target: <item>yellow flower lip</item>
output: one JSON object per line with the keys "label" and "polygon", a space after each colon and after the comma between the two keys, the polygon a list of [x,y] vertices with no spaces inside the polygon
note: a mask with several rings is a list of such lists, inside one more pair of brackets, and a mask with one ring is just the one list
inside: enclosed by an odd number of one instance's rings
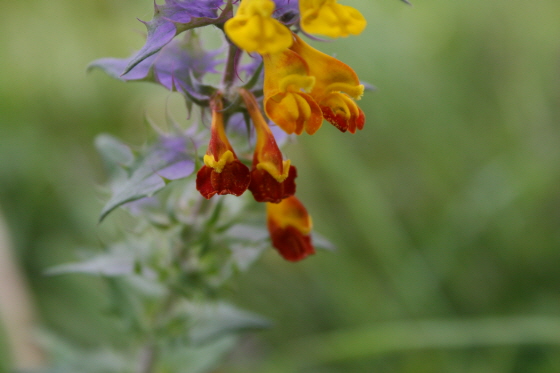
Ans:
{"label": "yellow flower lip", "polygon": [[238,10],[235,16],[227,21],[224,26],[225,31],[230,40],[240,48],[248,52],[256,52],[260,54],[278,53],[290,47],[294,41],[290,30],[284,25],[272,17],[275,7],[273,0],[242,0]]}
{"label": "yellow flower lip", "polygon": [[218,160],[212,155],[205,154],[203,158],[204,164],[208,167],[212,168],[216,173],[221,173],[226,164],[233,162],[236,158],[232,152],[233,151],[227,150],[220,156]]}
{"label": "yellow flower lip", "polygon": [[316,82],[316,77],[309,75],[309,69],[307,64],[298,54],[291,50],[286,50],[280,53],[263,56],[265,72],[263,105],[267,116],[288,134],[295,133],[299,135],[305,130],[310,135],[316,132],[320,127],[322,123],[321,109],[308,93],[312,91]]}
{"label": "yellow flower lip", "polygon": [[260,162],[255,166],[259,170],[263,170],[269,173],[277,182],[281,183],[288,178],[291,163],[289,159],[282,162],[282,171],[280,171],[276,165],[269,161]]}

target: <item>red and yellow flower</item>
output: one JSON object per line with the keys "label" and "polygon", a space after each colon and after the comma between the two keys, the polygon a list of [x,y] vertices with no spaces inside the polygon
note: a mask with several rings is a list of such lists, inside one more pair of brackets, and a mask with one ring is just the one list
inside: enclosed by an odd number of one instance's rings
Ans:
{"label": "red and yellow flower", "polygon": [[256,132],[256,142],[251,173],[251,182],[248,188],[253,194],[256,201],[278,203],[282,200],[294,194],[296,189],[295,180],[297,176],[297,171],[295,167],[290,164],[290,160],[283,160],[282,154],[270,129],[262,115],[258,105],[252,93],[244,89],[239,90],[251,118]]}
{"label": "red and yellow flower", "polygon": [[292,196],[283,200],[279,204],[267,203],[267,224],[271,239],[273,245],[285,259],[293,262],[301,260],[310,255],[316,253],[312,244],[310,235],[312,227],[312,220],[304,206],[296,197]]}
{"label": "red and yellow flower", "polygon": [[310,75],[315,77],[315,83],[310,94],[320,107],[322,111],[324,119],[331,123],[341,131],[353,133],[364,128],[365,116],[353,99],[359,100],[364,92],[364,87],[360,82],[358,77],[352,68],[340,61],[311,47],[295,34],[294,42],[290,49],[296,53],[307,62]]}
{"label": "red and yellow flower", "polygon": [[231,194],[238,196],[242,195],[247,189],[250,183],[251,179],[249,168],[239,161],[225,134],[222,111],[223,107],[222,98],[218,95],[213,98],[211,102],[212,115],[211,134],[210,142],[206,153],[203,158],[204,166],[198,171],[196,181],[196,188],[205,198],[209,199],[216,194],[222,195]]}

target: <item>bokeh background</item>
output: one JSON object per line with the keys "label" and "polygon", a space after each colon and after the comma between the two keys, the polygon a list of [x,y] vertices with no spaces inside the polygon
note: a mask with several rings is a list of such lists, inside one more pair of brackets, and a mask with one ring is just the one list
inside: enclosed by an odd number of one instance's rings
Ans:
{"label": "bokeh background", "polygon": [[[356,135],[342,134],[327,124],[314,136],[303,136],[285,152],[299,168],[298,193],[312,214],[316,229],[339,247],[335,253],[323,252],[295,265],[281,260],[274,252],[267,253],[249,273],[239,277],[228,296],[236,304],[276,320],[273,329],[246,337],[241,347],[224,362],[221,372],[409,372],[559,372],[560,364],[560,3],[556,0],[525,1],[515,0],[419,0],[411,8],[396,0],[346,0],[362,11],[370,23],[362,35],[319,46],[355,68],[361,79],[378,87],[376,92],[366,93],[360,104],[367,116],[366,128]],[[44,277],[44,268],[74,259],[76,247],[100,246],[106,237],[96,219],[105,198],[98,188],[105,178],[92,139],[103,131],[140,146],[150,132],[143,123],[144,112],[163,112],[170,95],[163,88],[145,83],[120,83],[100,73],[85,74],[85,66],[94,59],[107,56],[126,57],[143,44],[143,27],[135,18],[151,19],[151,1],[125,0],[28,0],[5,2],[0,13],[0,211],[6,223],[11,246],[26,277],[42,328],[86,348],[120,343],[111,320],[103,314],[105,291],[101,281],[85,276]],[[5,359],[7,349],[0,346],[0,360]]]}

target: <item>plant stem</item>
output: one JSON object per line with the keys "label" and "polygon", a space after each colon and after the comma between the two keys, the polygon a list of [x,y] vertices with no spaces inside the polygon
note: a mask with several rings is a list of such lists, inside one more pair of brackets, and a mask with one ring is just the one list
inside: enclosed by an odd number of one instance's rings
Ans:
{"label": "plant stem", "polygon": [[151,340],[143,349],[140,356],[140,364],[139,368],[138,373],[153,373],[157,359],[157,351],[156,347]]}
{"label": "plant stem", "polygon": [[230,43],[229,46],[226,64],[223,77],[222,82],[225,92],[228,92],[236,78],[237,74],[236,70],[241,54],[239,48],[232,43]]}

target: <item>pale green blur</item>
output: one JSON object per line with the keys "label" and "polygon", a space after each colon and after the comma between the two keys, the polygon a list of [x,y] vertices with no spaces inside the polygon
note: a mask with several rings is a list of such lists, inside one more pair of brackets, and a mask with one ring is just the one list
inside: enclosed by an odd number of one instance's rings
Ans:
{"label": "pale green blur", "polygon": [[[361,10],[369,24],[362,36],[313,45],[351,65],[363,80],[376,86],[377,92],[367,92],[359,103],[368,118],[364,130],[354,135],[341,133],[326,122],[315,136],[302,135],[299,143],[286,149],[286,154],[299,169],[298,195],[312,214],[316,229],[338,246],[336,253],[322,252],[297,264],[285,262],[271,250],[227,295],[234,303],[274,319],[275,328],[252,336],[223,366],[222,372],[388,373],[447,372],[558,372],[560,362],[560,304],[560,1],[548,0],[534,2],[513,0],[415,1],[412,8],[397,0],[340,0]],[[118,219],[97,226],[97,216],[106,197],[99,189],[104,176],[92,144],[96,133],[110,132],[135,145],[141,145],[152,131],[143,124],[144,113],[163,118],[169,95],[163,88],[143,83],[121,83],[99,73],[84,73],[91,60],[105,56],[125,57],[142,45],[144,27],[134,18],[151,19],[152,1],[116,1],[30,0],[8,2],[0,14],[0,210],[8,221],[16,251],[27,274],[44,328],[87,347],[122,343],[110,319],[104,316],[104,289],[99,281],[86,276],[44,277],[44,268],[75,258],[76,247],[99,247],[109,239]],[[170,105],[179,105],[181,100],[172,96]]]}

